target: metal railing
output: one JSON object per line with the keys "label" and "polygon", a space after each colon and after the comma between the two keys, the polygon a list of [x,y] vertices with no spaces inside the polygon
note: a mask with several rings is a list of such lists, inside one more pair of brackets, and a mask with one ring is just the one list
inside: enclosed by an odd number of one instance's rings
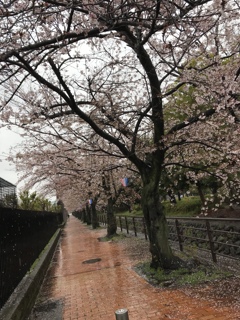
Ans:
{"label": "metal railing", "polygon": [[[233,259],[240,260],[240,219],[224,218],[195,218],[173,217],[168,217],[167,221],[169,229],[169,240],[178,244],[180,251],[184,251],[185,248],[197,248],[205,251],[210,252],[213,262],[217,262],[217,256],[227,257]],[[148,238],[146,225],[143,217],[129,216],[123,216],[120,215],[116,216],[118,228],[122,231],[126,231],[128,234],[132,234],[136,236],[143,236],[147,240]],[[105,225],[107,224],[106,214],[99,214],[99,222]]]}
{"label": "metal railing", "polygon": [[[119,227],[122,233],[125,229],[127,233],[128,234],[133,233],[136,237],[141,235],[145,235],[144,236],[147,241],[148,238],[146,226],[145,221],[143,217],[129,216],[124,216],[118,215],[117,217],[116,215],[118,229]],[[103,225],[107,226],[107,218],[105,214],[99,214],[98,216],[99,222]]]}
{"label": "metal railing", "polygon": [[41,212],[4,208],[0,208],[0,310],[24,276],[29,270],[42,251],[63,221],[61,213]]}

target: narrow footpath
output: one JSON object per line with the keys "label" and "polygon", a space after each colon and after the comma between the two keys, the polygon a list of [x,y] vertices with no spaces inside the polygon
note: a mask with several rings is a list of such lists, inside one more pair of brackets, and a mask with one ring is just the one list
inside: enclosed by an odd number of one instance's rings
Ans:
{"label": "narrow footpath", "polygon": [[62,236],[43,284],[36,304],[29,319],[32,320],[115,320],[115,310],[122,308],[128,308],[129,320],[165,320],[169,319],[176,320],[240,320],[240,309],[234,309],[205,300],[188,296],[179,290],[155,288],[149,284],[132,269],[135,262],[127,255],[119,244],[115,242],[101,242],[97,239],[106,235],[106,229],[93,230],[71,215],[63,232]]}

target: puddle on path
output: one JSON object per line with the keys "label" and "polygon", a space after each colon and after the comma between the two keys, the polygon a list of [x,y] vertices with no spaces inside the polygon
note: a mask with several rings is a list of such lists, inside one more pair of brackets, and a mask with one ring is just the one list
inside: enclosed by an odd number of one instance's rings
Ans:
{"label": "puddle on path", "polygon": [[98,262],[102,260],[101,258],[94,258],[92,259],[86,260],[81,263],[85,264],[90,264]]}

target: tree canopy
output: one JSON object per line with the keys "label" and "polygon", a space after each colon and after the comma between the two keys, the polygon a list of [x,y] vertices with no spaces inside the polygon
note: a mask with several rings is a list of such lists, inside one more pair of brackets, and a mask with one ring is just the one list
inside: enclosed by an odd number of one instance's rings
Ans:
{"label": "tree canopy", "polygon": [[[100,153],[128,160],[140,174],[142,181],[142,205],[148,231],[152,256],[152,267],[173,267],[177,264],[167,240],[167,228],[165,216],[159,198],[159,186],[164,168],[187,167],[197,166],[200,173],[214,166],[214,159],[222,154],[229,169],[232,160],[238,165],[238,144],[239,72],[239,4],[235,1],[206,0],[112,1],[32,1],[14,0],[10,5],[4,4],[0,10],[2,25],[0,41],[0,54],[1,116],[4,121],[23,127],[45,137],[52,137],[55,142],[64,139],[71,143],[77,141],[96,154]],[[191,87],[192,101],[176,101],[176,92],[190,93]],[[222,173],[220,160],[218,174]],[[174,105],[169,111],[169,103]]]}

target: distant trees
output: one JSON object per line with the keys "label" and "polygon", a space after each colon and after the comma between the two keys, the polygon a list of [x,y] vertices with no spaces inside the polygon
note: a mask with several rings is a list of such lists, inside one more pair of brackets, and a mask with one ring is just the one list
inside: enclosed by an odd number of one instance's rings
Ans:
{"label": "distant trees", "polygon": [[[102,151],[99,143],[94,142],[87,145],[80,141],[66,141],[64,137],[60,133],[55,136],[56,140],[53,139],[54,133],[49,137],[39,132],[36,138],[32,132],[28,132],[26,141],[22,146],[23,151],[19,151],[12,159],[16,165],[17,170],[21,173],[20,180],[25,182],[26,187],[31,188],[37,185],[43,194],[57,194],[57,198],[62,200],[69,211],[78,210],[84,208],[91,211],[91,221],[93,228],[97,228],[98,224],[96,213],[96,208],[105,208],[107,213],[108,221],[107,236],[115,235],[117,228],[114,212],[114,208],[120,201],[134,203],[135,198],[140,196],[134,188],[133,178],[136,174],[129,163],[125,161],[122,157],[117,157],[110,156]],[[125,177],[131,178],[131,186],[124,188],[121,181]],[[114,153],[113,147],[108,146],[109,152]],[[139,189],[139,185],[134,187]],[[137,183],[140,184],[140,178]]]}
{"label": "distant trees", "polygon": [[62,209],[57,204],[51,203],[51,201],[40,196],[38,196],[36,192],[31,192],[27,190],[22,191],[19,196],[20,199],[19,204],[19,208],[24,210],[43,211],[47,211],[58,212]]}
{"label": "distant trees", "polygon": [[46,198],[37,194],[37,192],[31,192],[28,190],[24,190],[19,194],[19,198],[16,194],[7,194],[0,202],[0,207],[12,208],[16,208],[25,210],[42,211],[58,212],[61,211],[61,206],[60,206],[56,203],[52,202]]}

